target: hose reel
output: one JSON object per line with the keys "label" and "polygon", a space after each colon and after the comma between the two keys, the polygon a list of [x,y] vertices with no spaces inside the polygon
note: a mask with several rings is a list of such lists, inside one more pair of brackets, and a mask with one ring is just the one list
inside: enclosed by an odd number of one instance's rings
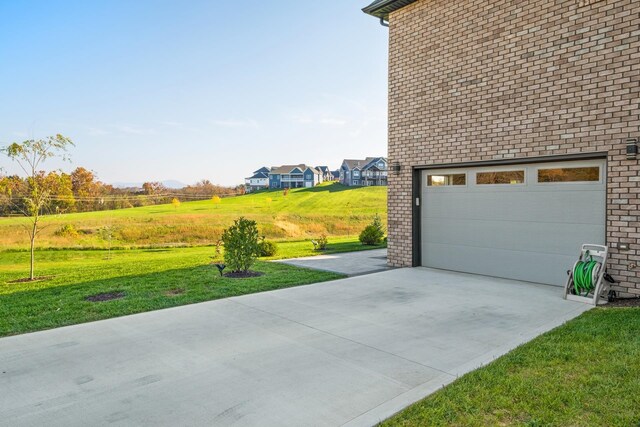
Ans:
{"label": "hose reel", "polygon": [[570,300],[597,305],[599,301],[609,290],[609,285],[603,278],[605,274],[608,255],[608,246],[589,244],[584,244],[581,248],[580,254],[572,269],[568,271],[569,276],[565,288],[564,298]]}

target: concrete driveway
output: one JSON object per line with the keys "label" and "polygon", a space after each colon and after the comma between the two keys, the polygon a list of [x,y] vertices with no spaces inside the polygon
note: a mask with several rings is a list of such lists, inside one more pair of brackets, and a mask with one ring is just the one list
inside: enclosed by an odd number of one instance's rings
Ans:
{"label": "concrete driveway", "polygon": [[390,268],[387,264],[387,249],[378,249],[374,250],[370,250],[305,257],[274,261],[305,268],[336,272],[351,276],[366,274],[388,270]]}
{"label": "concrete driveway", "polygon": [[262,426],[353,425],[372,425],[475,368],[588,309],[586,305],[564,301],[558,288],[421,268],[395,270],[319,284],[233,298],[36,333],[0,339],[0,424],[14,426],[157,425],[258,425]]}

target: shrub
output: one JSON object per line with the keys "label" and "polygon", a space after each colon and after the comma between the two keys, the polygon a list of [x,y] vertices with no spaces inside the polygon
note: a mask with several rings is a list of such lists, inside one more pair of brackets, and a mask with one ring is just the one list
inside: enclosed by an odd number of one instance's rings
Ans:
{"label": "shrub", "polygon": [[322,250],[320,251],[326,250],[326,248],[328,244],[328,240],[327,235],[323,233],[317,240],[312,240],[312,242],[314,246],[314,250]]}
{"label": "shrub", "polygon": [[66,224],[54,232],[54,235],[60,237],[78,237],[78,232],[73,225],[69,224]]}
{"label": "shrub", "polygon": [[258,249],[258,230],[256,222],[242,217],[234,221],[234,224],[223,232],[222,236],[222,240],[224,244],[224,260],[227,267],[231,272],[247,272],[255,262]]}
{"label": "shrub", "polygon": [[267,240],[263,237],[258,244],[258,249],[257,256],[262,257],[267,257],[274,256],[277,252],[277,245],[275,242]]}
{"label": "shrub", "polygon": [[364,230],[360,233],[359,238],[360,242],[365,245],[378,245],[382,243],[384,235],[384,229],[380,217],[376,214],[371,224],[367,225]]}

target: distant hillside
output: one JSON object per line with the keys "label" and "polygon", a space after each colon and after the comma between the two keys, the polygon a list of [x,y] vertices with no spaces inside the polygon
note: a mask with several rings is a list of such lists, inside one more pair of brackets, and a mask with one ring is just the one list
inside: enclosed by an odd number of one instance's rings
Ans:
{"label": "distant hillside", "polygon": [[[315,188],[291,190],[286,197],[281,189],[221,199],[217,205],[210,200],[183,203],[177,208],[171,205],[159,205],[128,209],[49,216],[44,221],[47,225],[40,237],[40,247],[106,247],[110,231],[113,245],[130,247],[152,245],[183,244],[213,244],[219,239],[223,229],[229,226],[235,218],[244,216],[258,221],[261,234],[274,239],[303,239],[317,237],[324,232],[330,236],[357,235],[376,213],[380,214],[386,224],[387,200],[387,187],[373,187],[351,188],[336,184],[324,184]],[[17,218],[0,218],[0,247],[13,248],[24,248],[27,244],[26,234],[18,224],[25,220]],[[70,231],[62,232],[62,226],[72,226]]]}

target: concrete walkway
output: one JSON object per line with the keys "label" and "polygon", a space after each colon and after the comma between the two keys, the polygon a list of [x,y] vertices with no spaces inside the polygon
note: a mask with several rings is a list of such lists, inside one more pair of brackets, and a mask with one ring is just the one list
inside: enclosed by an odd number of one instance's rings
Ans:
{"label": "concrete walkway", "polygon": [[387,249],[377,249],[343,253],[322,255],[274,261],[301,267],[336,272],[351,276],[366,274],[383,271],[390,269],[387,264]]}
{"label": "concrete walkway", "polygon": [[18,336],[0,339],[0,424],[10,426],[102,426],[245,425],[249,426],[372,425],[475,368],[588,309],[586,305],[564,301],[559,288],[419,268],[395,270],[319,284],[233,298]]}

